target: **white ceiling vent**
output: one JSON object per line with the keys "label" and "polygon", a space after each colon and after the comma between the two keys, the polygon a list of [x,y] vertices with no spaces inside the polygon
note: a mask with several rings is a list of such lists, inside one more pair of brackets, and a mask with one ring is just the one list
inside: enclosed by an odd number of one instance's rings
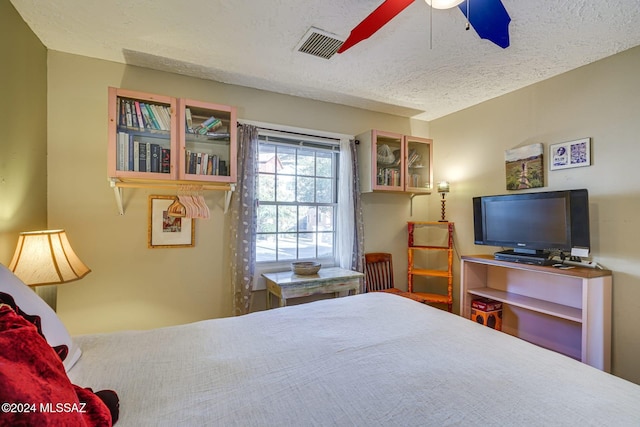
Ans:
{"label": "white ceiling vent", "polygon": [[338,37],[338,36],[316,28],[311,27],[296,47],[297,51],[305,53],[326,59],[331,58],[337,51],[345,40]]}

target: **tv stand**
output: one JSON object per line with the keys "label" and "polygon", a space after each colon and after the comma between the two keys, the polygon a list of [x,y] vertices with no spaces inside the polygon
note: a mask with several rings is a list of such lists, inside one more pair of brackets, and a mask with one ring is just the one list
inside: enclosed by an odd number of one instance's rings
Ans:
{"label": "tv stand", "polygon": [[503,302],[502,332],[510,334],[535,344],[566,355],[602,370],[609,372],[610,368],[612,271],[577,267],[566,270],[545,266],[530,265],[496,260],[492,255],[462,256],[461,267],[461,285],[460,312],[463,317],[470,318],[472,299],[484,297]]}
{"label": "tv stand", "polygon": [[513,262],[536,265],[551,265],[555,263],[551,257],[549,252],[520,252],[516,250],[505,250],[503,251],[495,252],[493,257],[497,260]]}

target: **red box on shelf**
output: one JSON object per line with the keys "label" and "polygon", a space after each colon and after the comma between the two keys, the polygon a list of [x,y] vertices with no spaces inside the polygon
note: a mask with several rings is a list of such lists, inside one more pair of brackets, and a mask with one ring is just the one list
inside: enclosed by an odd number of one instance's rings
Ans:
{"label": "red box on shelf", "polygon": [[471,306],[471,320],[499,331],[501,330],[502,322],[502,303],[498,301],[494,301],[486,298],[481,298],[479,299],[473,299]]}
{"label": "red box on shelf", "polygon": [[483,311],[494,311],[502,309],[502,302],[492,300],[488,298],[477,298],[472,301],[472,308]]}

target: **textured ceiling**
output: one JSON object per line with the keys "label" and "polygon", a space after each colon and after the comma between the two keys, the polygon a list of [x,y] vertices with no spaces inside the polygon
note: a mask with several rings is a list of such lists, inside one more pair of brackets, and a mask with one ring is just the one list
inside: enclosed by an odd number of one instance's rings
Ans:
{"label": "textured ceiling", "polygon": [[417,0],[373,36],[341,54],[325,60],[294,50],[311,26],[346,38],[352,28],[377,7],[383,0],[64,0],[10,0],[15,8],[48,49],[136,65],[228,83],[332,102],[409,117],[431,120],[606,57],[640,44],[640,0],[502,0],[512,19],[510,26],[511,46],[504,50],[490,42],[480,39],[474,31],[465,31],[466,20],[459,9],[433,10],[431,22],[429,8],[423,0]]}

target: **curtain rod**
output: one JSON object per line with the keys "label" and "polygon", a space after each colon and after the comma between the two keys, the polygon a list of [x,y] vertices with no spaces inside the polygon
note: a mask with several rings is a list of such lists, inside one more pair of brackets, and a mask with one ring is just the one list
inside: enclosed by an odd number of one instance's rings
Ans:
{"label": "curtain rod", "polygon": [[[252,125],[253,126],[260,130],[270,131],[280,133],[299,136],[313,138],[317,138],[326,139],[326,140],[339,142],[341,140],[338,138],[319,135],[313,135],[304,133],[285,130],[269,128],[264,126]],[[238,121],[237,126],[238,127],[244,126],[244,124]]]}

